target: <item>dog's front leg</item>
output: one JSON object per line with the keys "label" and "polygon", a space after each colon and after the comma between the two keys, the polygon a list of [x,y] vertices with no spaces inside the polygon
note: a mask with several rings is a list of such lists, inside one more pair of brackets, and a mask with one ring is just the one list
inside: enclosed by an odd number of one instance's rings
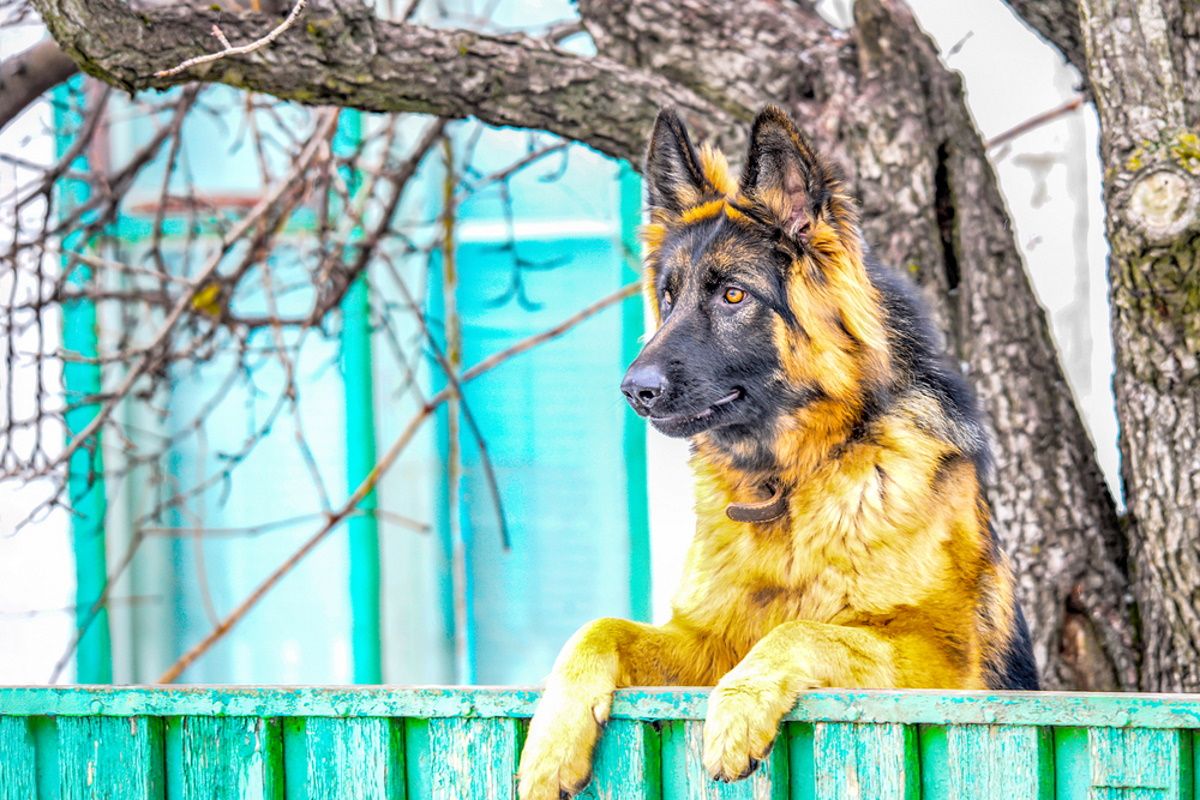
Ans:
{"label": "dog's front leg", "polygon": [[558,800],[581,792],[590,778],[592,754],[602,726],[608,719],[615,688],[632,685],[711,684],[713,676],[701,671],[707,660],[693,636],[670,625],[659,627],[618,619],[599,619],[584,626],[565,644],[546,683],[544,694],[530,725],[519,768],[519,797],[523,800]]}
{"label": "dog's front leg", "polygon": [[896,686],[894,645],[885,637],[868,629],[799,621],[781,624],[761,639],[737,665],[721,679],[711,693],[704,730],[704,765],[715,780],[732,781],[749,776],[770,751],[782,719],[804,690],[826,687],[863,688],[888,688]]}

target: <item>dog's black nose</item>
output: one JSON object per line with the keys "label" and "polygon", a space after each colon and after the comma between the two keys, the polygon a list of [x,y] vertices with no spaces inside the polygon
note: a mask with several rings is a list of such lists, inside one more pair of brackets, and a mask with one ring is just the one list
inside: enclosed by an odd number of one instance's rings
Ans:
{"label": "dog's black nose", "polygon": [[654,364],[641,364],[635,363],[629,368],[621,385],[621,390],[635,410],[647,414],[666,390],[668,383],[667,379],[661,368]]}

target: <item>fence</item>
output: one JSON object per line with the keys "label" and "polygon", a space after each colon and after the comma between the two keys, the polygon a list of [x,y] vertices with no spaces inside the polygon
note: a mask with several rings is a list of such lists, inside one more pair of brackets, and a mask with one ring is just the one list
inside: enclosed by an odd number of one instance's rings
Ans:
{"label": "fence", "polygon": [[[485,688],[74,688],[0,688],[0,800],[219,798],[389,798],[457,800],[516,797],[513,777],[527,722],[538,697],[533,690]],[[714,783],[701,766],[701,733],[707,695],[705,690],[640,689],[620,691],[599,747],[593,781],[583,796],[616,800],[729,798],[905,800],[955,798],[962,800],[1200,800],[1200,779],[1193,767],[1200,748],[1200,696],[919,692],[819,692],[808,694],[788,716],[771,755],[751,778],[735,784]]]}

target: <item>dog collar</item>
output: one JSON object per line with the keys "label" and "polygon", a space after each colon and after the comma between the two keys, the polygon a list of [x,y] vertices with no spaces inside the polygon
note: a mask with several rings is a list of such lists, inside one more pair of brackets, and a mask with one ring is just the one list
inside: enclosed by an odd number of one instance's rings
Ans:
{"label": "dog collar", "polygon": [[773,521],[783,516],[787,510],[787,503],[782,485],[778,484],[767,484],[765,488],[772,491],[770,498],[764,501],[748,503],[730,503],[726,509],[726,515],[732,520],[740,522],[748,522],[761,523]]}

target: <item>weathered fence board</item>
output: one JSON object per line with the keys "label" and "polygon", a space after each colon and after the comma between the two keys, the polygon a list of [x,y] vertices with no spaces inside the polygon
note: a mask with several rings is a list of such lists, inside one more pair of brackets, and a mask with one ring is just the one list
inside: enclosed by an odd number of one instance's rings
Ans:
{"label": "weathered fence board", "polygon": [[661,733],[655,726],[635,720],[618,719],[610,721],[596,750],[594,777],[582,796],[586,800],[658,800],[662,793],[661,766]]}
{"label": "weathered fence board", "polygon": [[662,762],[662,800],[788,800],[787,750],[783,747],[773,748],[769,756],[750,777],[734,783],[715,782],[708,774],[703,765],[703,731],[701,722],[689,720],[663,723]]}
{"label": "weathered fence board", "polygon": [[982,725],[958,726],[923,726],[920,735],[921,796],[923,800],[971,800],[978,796],[1002,798],[1009,800],[1054,800],[1054,782],[1053,742],[1049,730],[1030,726]]}
{"label": "weathered fence board", "polygon": [[216,717],[189,716],[165,718],[165,760],[168,797],[186,800],[283,800],[282,749],[279,720],[254,717]]}
{"label": "weathered fence board", "polygon": [[65,718],[57,720],[57,766],[59,797],[63,800],[107,800],[112,797],[132,800],[161,800],[164,796],[163,719],[153,717],[115,717],[94,716]]}
{"label": "weathered fence board", "polygon": [[459,717],[446,717],[423,720],[410,719],[406,730],[410,744],[407,751],[409,764],[408,783],[411,797],[435,800],[458,800],[462,798],[479,798],[483,800],[516,800],[515,775],[522,730],[516,719]]}
{"label": "weathered fence board", "polygon": [[[538,693],[522,689],[460,688],[200,688],[0,688],[0,800],[515,800],[515,765]],[[789,714],[772,753],[749,779],[731,784],[713,782],[702,766],[706,690],[622,690],[596,752],[594,778],[582,797],[595,800],[1200,800],[1200,696],[1035,693],[893,692],[814,691]]]}
{"label": "weathered fence board", "polygon": [[815,788],[814,797],[820,800],[918,800],[919,762],[917,756],[916,730],[911,726],[887,723],[819,723],[814,726],[813,744],[814,748]]}
{"label": "weathered fence board", "polygon": [[36,771],[36,753],[34,735],[29,718],[21,717],[0,717],[0,800],[37,797]]}

